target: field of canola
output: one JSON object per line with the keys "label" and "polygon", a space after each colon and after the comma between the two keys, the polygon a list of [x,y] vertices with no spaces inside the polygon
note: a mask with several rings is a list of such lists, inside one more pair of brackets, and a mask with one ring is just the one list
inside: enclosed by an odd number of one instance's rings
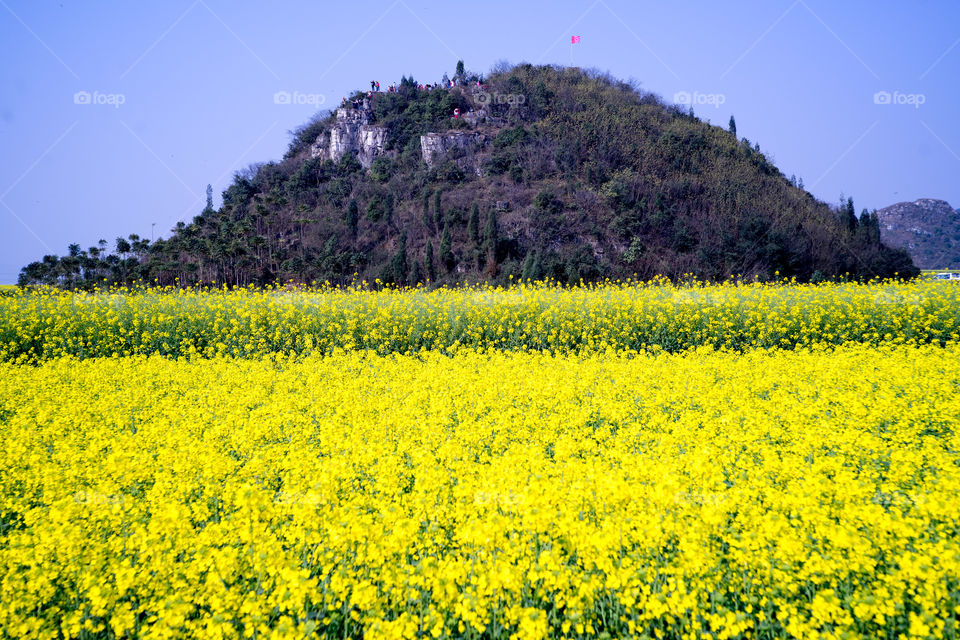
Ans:
{"label": "field of canola", "polygon": [[678,352],[705,345],[718,349],[791,348],[816,344],[870,343],[938,343],[960,341],[960,287],[950,282],[920,281],[906,284],[776,285],[702,285],[676,287],[658,283],[610,283],[592,287],[562,288],[541,285],[491,289],[262,291],[249,289],[213,290],[119,290],[90,294],[42,292],[0,297],[0,361],[35,362],[66,355],[83,358],[136,355],[249,357],[272,353],[301,354],[361,349],[382,354],[470,348],[547,351],[568,354],[602,350]]}
{"label": "field of canola", "polygon": [[879,285],[670,287],[627,284],[593,288],[382,292],[139,292],[68,295],[37,292],[0,298],[0,635],[9,638],[299,638],[524,638],[645,637],[658,638],[957,637],[960,633],[960,338],[960,286],[929,282]]}

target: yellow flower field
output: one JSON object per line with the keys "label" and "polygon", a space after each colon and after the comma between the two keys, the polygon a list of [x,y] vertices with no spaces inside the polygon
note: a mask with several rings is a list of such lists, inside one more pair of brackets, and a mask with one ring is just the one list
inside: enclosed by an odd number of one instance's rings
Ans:
{"label": "yellow flower field", "polygon": [[[643,306],[693,320],[685,306],[739,310],[742,318],[768,300],[791,300],[752,321],[759,327],[820,320],[864,337],[872,317],[856,309],[884,309],[876,296],[918,295],[913,302],[891,297],[884,321],[928,331],[921,340],[898,333],[835,347],[815,336],[782,349],[715,350],[711,347],[660,355],[603,347],[547,351],[457,347],[385,355],[327,345],[315,355],[236,357],[183,358],[138,355],[86,359],[56,355],[79,347],[57,327],[77,327],[85,305],[127,313],[130,299],[54,297],[6,299],[6,331],[27,331],[38,322],[48,328],[27,358],[40,364],[0,364],[0,632],[5,637],[227,637],[502,638],[656,637],[661,638],[956,637],[960,608],[960,434],[960,345],[948,336],[956,329],[955,289],[893,284],[892,293],[851,285],[821,289],[729,288],[718,301],[701,288],[693,304],[676,298],[683,290],[639,290]],[[181,326],[164,315],[174,297],[148,296],[142,324],[123,324],[110,315],[85,315],[112,350],[122,335],[141,346],[155,326]],[[222,295],[223,311],[208,316],[227,352],[244,341],[229,341],[240,298],[282,315],[296,297],[236,292]],[[603,291],[613,302],[575,311],[607,310],[603,326],[616,327],[615,309],[630,309],[629,292]],[[257,326],[258,311],[243,325],[248,343],[270,337]],[[349,295],[329,293],[328,309],[348,307]],[[590,293],[544,290],[530,295],[582,298]],[[552,308],[574,313],[570,299],[529,316],[544,319]],[[491,304],[505,306],[508,293],[490,293]],[[402,294],[368,294],[398,305]],[[7,361],[25,357],[7,341]],[[465,312],[482,314],[478,297]],[[28,305],[48,306],[29,317]],[[356,302],[369,315],[374,304]]]}
{"label": "yellow flower field", "polygon": [[241,289],[235,290],[113,290],[87,294],[39,291],[0,297],[0,361],[35,362],[67,355],[83,358],[157,354],[172,356],[257,356],[274,353],[301,354],[360,349],[382,354],[432,350],[455,351],[461,347],[548,351],[562,353],[617,350],[678,352],[705,345],[720,349],[793,348],[818,344],[942,343],[960,340],[960,287],[949,281],[917,281],[908,283],[834,284],[811,285],[726,283],[721,285],[620,282],[565,288],[536,284],[509,288],[382,290],[321,288],[301,291]]}

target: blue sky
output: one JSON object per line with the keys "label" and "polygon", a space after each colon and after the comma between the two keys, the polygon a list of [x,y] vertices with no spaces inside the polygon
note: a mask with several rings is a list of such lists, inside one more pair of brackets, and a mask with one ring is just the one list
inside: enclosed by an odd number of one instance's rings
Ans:
{"label": "blue sky", "polygon": [[[734,113],[740,134],[759,144],[786,175],[797,174],[814,195],[831,203],[852,195],[859,210],[922,197],[942,198],[960,207],[960,130],[956,118],[960,89],[960,4],[951,0],[909,2],[800,0],[648,2],[618,0],[477,3],[404,0],[340,2],[209,0],[140,1],[0,0],[0,149],[0,283],[14,282],[20,267],[49,253],[64,254],[71,241],[86,246],[121,235],[166,236],[177,220],[188,220],[203,208],[205,184],[212,183],[216,202],[236,171],[252,163],[281,158],[293,130],[320,109],[335,106],[342,96],[376,78],[383,87],[405,75],[433,83],[463,59],[470,70],[487,71],[498,61],[560,64],[603,69],[672,101],[690,100],[699,116],[723,127]],[[289,105],[274,100],[278,91],[292,96]],[[583,38],[571,48],[570,35]]]}

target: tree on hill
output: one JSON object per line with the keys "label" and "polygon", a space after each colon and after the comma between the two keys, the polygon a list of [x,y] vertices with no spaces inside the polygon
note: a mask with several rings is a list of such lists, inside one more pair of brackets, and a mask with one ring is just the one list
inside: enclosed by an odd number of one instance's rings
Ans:
{"label": "tree on hill", "polygon": [[496,213],[495,210],[490,210],[488,214],[484,232],[484,250],[489,259],[496,262],[499,238],[499,232]]}
{"label": "tree on hill", "polygon": [[448,273],[453,271],[455,264],[455,258],[452,249],[452,242],[449,224],[445,224],[442,232],[439,250],[439,258]]}
{"label": "tree on hill", "polygon": [[468,237],[471,244],[475,246],[479,246],[479,205],[474,201],[471,211],[468,223]]}
{"label": "tree on hill", "polygon": [[844,223],[850,232],[854,232],[857,228],[858,224],[858,220],[855,209],[852,197],[850,197],[841,205],[840,214]]}
{"label": "tree on hill", "polygon": [[399,246],[391,262],[392,281],[399,285],[408,284],[409,264],[407,252],[407,236],[405,232],[401,234]]}

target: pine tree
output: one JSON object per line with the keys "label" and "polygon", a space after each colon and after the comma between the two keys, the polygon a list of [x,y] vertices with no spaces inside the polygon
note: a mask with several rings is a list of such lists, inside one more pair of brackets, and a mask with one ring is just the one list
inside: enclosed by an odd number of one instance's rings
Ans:
{"label": "pine tree", "polygon": [[863,209],[860,215],[859,222],[859,231],[868,244],[880,244],[880,234],[879,219],[875,210],[872,214],[867,209]]}
{"label": "pine tree", "polygon": [[495,210],[491,209],[488,215],[484,235],[484,250],[490,260],[496,261],[498,244],[499,244],[499,233],[497,219]]}
{"label": "pine tree", "polygon": [[423,283],[424,280],[423,269],[419,260],[414,260],[412,266],[409,284],[412,286],[415,286]]}
{"label": "pine tree", "polygon": [[526,281],[535,281],[543,278],[540,256],[539,252],[534,251],[527,254],[522,270],[522,278]]}
{"label": "pine tree", "polygon": [[736,140],[737,134],[737,129],[735,119],[732,113],[729,120],[728,129],[729,131]]}
{"label": "pine tree", "polygon": [[359,217],[359,207],[357,201],[351,198],[346,215],[346,222],[351,234],[352,238],[356,238],[358,229]]}
{"label": "pine tree", "polygon": [[528,281],[532,280],[532,271],[534,259],[534,252],[532,251],[527,253],[523,264],[521,273],[521,277],[524,281]]}
{"label": "pine tree", "polygon": [[852,197],[847,199],[846,205],[842,208],[843,216],[848,228],[851,232],[855,231],[858,225],[858,222]]}
{"label": "pine tree", "polygon": [[479,207],[477,203],[474,203],[468,221],[468,236],[469,240],[475,247],[479,245],[480,240],[479,235]]}
{"label": "pine tree", "polygon": [[452,245],[451,236],[448,224],[444,224],[439,251],[439,257],[441,262],[445,267],[448,273],[452,271],[455,265],[455,261],[452,249]]}
{"label": "pine tree", "polygon": [[426,247],[426,255],[425,259],[427,276],[428,280],[432,283],[436,282],[437,278],[432,241],[428,240]]}

